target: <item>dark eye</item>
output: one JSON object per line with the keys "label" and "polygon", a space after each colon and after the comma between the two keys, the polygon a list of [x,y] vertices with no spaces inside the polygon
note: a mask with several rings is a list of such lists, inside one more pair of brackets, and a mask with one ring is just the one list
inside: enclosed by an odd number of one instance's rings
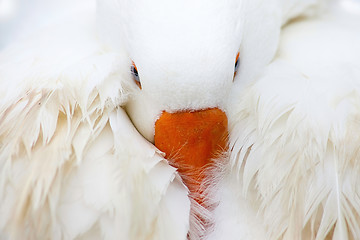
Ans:
{"label": "dark eye", "polygon": [[239,55],[241,53],[238,52],[236,57],[234,71],[234,78],[236,75],[240,64]]}
{"label": "dark eye", "polygon": [[132,62],[131,69],[131,71],[133,78],[134,81],[141,90],[141,84],[137,68],[134,62]]}

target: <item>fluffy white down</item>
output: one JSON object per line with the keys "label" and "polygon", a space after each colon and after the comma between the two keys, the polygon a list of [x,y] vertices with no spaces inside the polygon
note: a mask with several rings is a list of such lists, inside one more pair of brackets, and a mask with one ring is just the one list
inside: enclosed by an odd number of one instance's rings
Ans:
{"label": "fluffy white down", "polygon": [[357,44],[360,40],[360,12],[352,13],[343,9],[339,3],[328,15],[319,18],[296,22],[288,26],[282,35],[277,59],[267,67],[261,78],[244,92],[233,99],[230,117],[231,129],[231,157],[229,163],[224,168],[222,181],[219,185],[215,197],[219,204],[214,216],[218,220],[210,239],[358,239],[360,235],[360,187],[359,124],[360,112],[360,48]]}
{"label": "fluffy white down", "polygon": [[124,57],[106,50],[97,40],[94,34],[95,23],[93,11],[89,11],[89,15],[82,14],[82,19],[75,24],[72,19],[35,34],[32,38],[12,45],[0,54],[0,80],[3,87],[0,91],[1,98],[0,107],[0,233],[1,239],[92,239],[185,239],[188,230],[190,205],[186,189],[177,175],[176,170],[168,165],[159,151],[138,133],[122,108],[118,107],[127,101],[132,85],[126,82],[128,61],[123,62]]}

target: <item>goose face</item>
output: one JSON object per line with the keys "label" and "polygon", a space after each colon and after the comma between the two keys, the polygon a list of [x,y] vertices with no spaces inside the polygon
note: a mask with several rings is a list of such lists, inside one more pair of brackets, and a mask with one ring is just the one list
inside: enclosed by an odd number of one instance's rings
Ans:
{"label": "goose face", "polygon": [[[234,78],[234,71],[241,41],[242,24],[239,12],[241,1],[235,0],[222,1],[188,0],[179,1],[171,0],[139,0],[135,1],[119,0],[110,12],[118,11],[112,17],[103,2],[105,30],[116,18],[118,24],[112,24],[114,29],[117,25],[117,30],[112,29],[109,33],[111,46],[122,45],[128,58],[128,75],[132,75],[133,86],[137,89],[125,107],[127,112],[138,131],[159,149],[164,152],[166,157],[172,165],[177,167],[178,171],[185,176],[184,181],[192,194],[199,191],[199,183],[204,179],[203,168],[227,148],[228,124],[226,112],[226,103]],[[200,203],[204,202],[202,197],[195,199]],[[112,0],[105,0],[108,4]]]}
{"label": "goose face", "polygon": [[173,113],[187,111],[195,111],[213,108],[218,108],[226,113],[225,104],[228,94],[233,83],[235,62],[240,43],[239,39],[240,23],[231,1],[225,3],[217,1],[158,1],[138,1],[128,2],[127,8],[137,11],[124,11],[122,17],[127,20],[123,27],[125,45],[130,59],[134,66],[129,66],[129,71],[136,66],[140,83],[141,87],[126,106],[127,112],[137,128],[149,141],[154,141],[155,123],[163,112]]}

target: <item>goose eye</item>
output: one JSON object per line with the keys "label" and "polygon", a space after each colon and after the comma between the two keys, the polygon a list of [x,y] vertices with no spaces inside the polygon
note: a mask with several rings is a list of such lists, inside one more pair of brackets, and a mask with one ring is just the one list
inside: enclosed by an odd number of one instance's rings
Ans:
{"label": "goose eye", "polygon": [[131,73],[133,77],[134,82],[135,82],[140,89],[141,89],[141,84],[137,68],[134,62],[132,62],[131,69]]}
{"label": "goose eye", "polygon": [[236,75],[240,64],[239,55],[241,53],[238,52],[236,57],[234,69],[234,78]]}

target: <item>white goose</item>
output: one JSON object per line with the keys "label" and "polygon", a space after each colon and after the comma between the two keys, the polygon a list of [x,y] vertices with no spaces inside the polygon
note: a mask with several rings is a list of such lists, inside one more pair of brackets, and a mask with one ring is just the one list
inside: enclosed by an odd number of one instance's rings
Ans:
{"label": "white goose", "polygon": [[[202,197],[190,201],[187,191],[175,169],[168,164],[163,154],[141,136],[135,129],[121,106],[125,107],[133,123],[144,137],[151,141],[158,137],[158,145],[184,176],[190,172],[181,160],[197,153],[183,139],[179,139],[166,132],[170,123],[162,117],[189,110],[189,116],[215,112],[217,122],[226,123],[226,114],[230,116],[230,147],[236,142],[232,155],[254,143],[254,137],[238,133],[238,127],[251,118],[236,117],[252,107],[249,93],[243,98],[247,101],[235,107],[227,102],[229,93],[239,93],[259,75],[275,54],[281,25],[288,20],[315,6],[315,1],[229,1],[225,2],[207,1],[151,1],[109,1],[98,2],[98,16],[95,20],[94,6],[83,7],[59,23],[5,49],[0,56],[0,80],[6,88],[1,88],[0,115],[0,230],[3,239],[185,239],[188,233],[191,239],[202,238],[206,232],[202,225],[210,217]],[[269,232],[271,237],[279,237],[293,227],[285,224],[288,215],[284,212],[274,213],[280,229],[272,228],[267,210],[280,208],[274,203],[262,206],[264,217],[259,229],[249,228],[246,232],[237,219],[245,215],[224,211],[225,202],[235,198],[220,199],[214,231],[210,236],[215,239],[246,238],[248,234]],[[254,188],[255,194],[265,198],[275,188],[264,185],[262,189]],[[198,184],[191,184],[193,176],[184,180],[193,198],[198,190]],[[231,169],[237,174],[226,174],[220,185],[237,176],[238,161]],[[258,164],[250,175],[244,177],[252,187],[254,172],[260,178]],[[240,63],[233,83],[235,57],[240,50]],[[224,230],[224,222],[235,219],[236,226],[228,231]],[[196,173],[194,160],[187,162],[196,177],[204,178],[203,173]],[[245,131],[263,131],[260,126],[246,126]],[[235,180],[227,189],[233,186],[240,197],[239,181]],[[163,145],[174,138],[182,145]],[[222,124],[219,131],[220,136],[226,132],[226,124]],[[211,158],[216,147],[205,151]],[[165,127],[154,127],[155,123],[165,122]],[[205,165],[210,159],[199,154]],[[96,21],[100,27],[100,35],[96,34]],[[194,215],[189,222],[190,204]],[[249,92],[257,92],[256,84]],[[290,193],[284,188],[282,194]],[[237,201],[230,206],[239,206]],[[223,191],[218,196],[226,196]]]}

